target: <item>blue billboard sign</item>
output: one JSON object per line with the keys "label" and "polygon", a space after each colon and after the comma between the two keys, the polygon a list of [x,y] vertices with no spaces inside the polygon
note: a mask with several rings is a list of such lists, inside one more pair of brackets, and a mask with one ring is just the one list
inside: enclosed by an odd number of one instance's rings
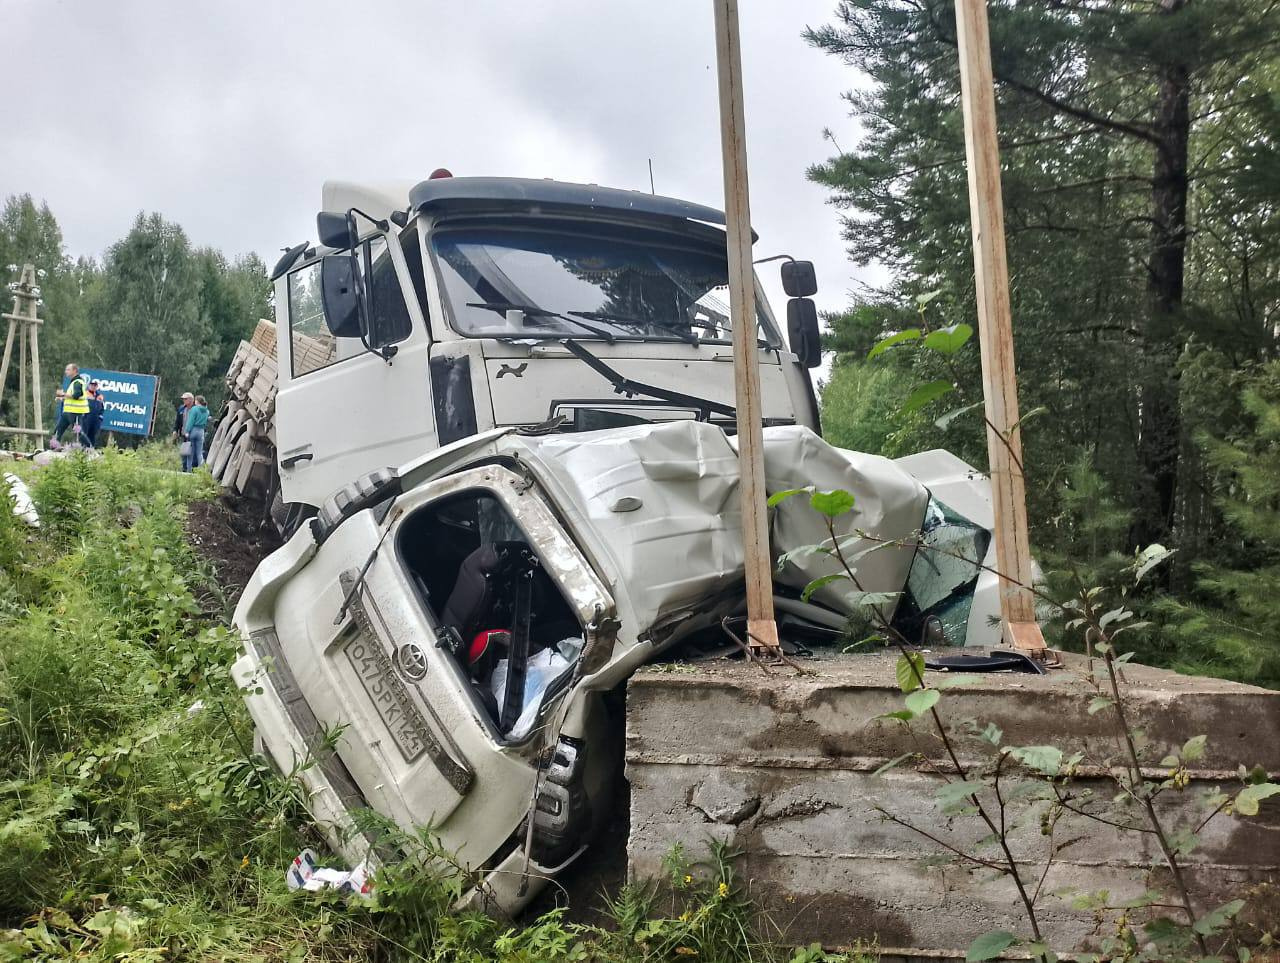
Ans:
{"label": "blue billboard sign", "polygon": [[[96,381],[105,407],[101,431],[114,431],[128,434],[149,435],[154,418],[160,379],[154,375],[132,373],[82,367],[79,374],[87,383]],[[62,388],[66,388],[70,380],[64,377]]]}

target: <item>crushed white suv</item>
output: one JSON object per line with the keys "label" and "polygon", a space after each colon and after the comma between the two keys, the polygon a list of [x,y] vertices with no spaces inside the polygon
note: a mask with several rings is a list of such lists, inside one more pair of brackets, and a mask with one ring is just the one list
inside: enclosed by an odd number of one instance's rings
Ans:
{"label": "crushed white suv", "polygon": [[[299,771],[313,813],[336,850],[353,863],[370,857],[374,841],[362,836],[352,812],[370,807],[409,831],[428,826],[478,881],[475,897],[514,913],[585,849],[606,808],[619,763],[603,699],[642,664],[674,646],[723,636],[722,622],[745,612],[737,459],[733,439],[711,423],[683,421],[573,434],[536,434],[505,428],[454,443],[395,470],[376,472],[330,498],[319,514],[259,566],[234,615],[246,647],[234,669],[265,750],[283,772]],[[806,486],[853,492],[857,508],[835,522],[856,554],[861,531],[880,539],[931,540],[954,548],[946,557],[895,544],[866,556],[857,568],[862,590],[897,594],[881,609],[909,633],[929,631],[934,644],[998,644],[996,585],[973,559],[990,563],[990,498],[986,479],[944,451],[916,456],[905,464],[834,448],[804,427],[765,429],[766,474],[770,492]],[[802,600],[803,587],[835,564],[821,553],[784,562],[774,584],[783,639],[837,638],[853,611],[843,586],[833,582]],[[826,525],[801,497],[771,509],[771,547],[776,555],[827,538]],[[340,728],[335,750],[325,749],[327,736]]]}

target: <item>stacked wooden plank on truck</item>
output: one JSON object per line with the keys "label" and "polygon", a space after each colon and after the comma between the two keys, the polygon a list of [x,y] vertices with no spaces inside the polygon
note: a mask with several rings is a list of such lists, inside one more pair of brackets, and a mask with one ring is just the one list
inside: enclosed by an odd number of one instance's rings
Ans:
{"label": "stacked wooden plank on truck", "polygon": [[294,371],[299,373],[311,371],[324,367],[333,362],[336,356],[336,340],[332,337],[316,338],[294,332],[292,338],[292,348]]}
{"label": "stacked wooden plank on truck", "polygon": [[[271,493],[275,473],[274,419],[277,384],[276,327],[272,321],[260,320],[250,339],[240,343],[226,374],[228,393],[227,400],[210,445],[208,463],[213,476],[226,488],[239,494],[265,500]],[[314,350],[321,350],[319,341]]]}
{"label": "stacked wooden plank on truck", "polygon": [[249,344],[263,354],[272,358],[276,358],[276,327],[274,323],[265,319],[259,321],[251,338]]}

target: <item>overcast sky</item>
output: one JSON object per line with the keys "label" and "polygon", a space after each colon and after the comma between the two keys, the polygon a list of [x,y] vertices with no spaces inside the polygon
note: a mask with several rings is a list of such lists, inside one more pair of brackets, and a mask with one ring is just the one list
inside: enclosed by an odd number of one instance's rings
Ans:
{"label": "overcast sky", "polygon": [[[184,226],[195,245],[213,245],[230,254],[256,250],[270,266],[280,248],[313,236],[323,180],[421,179],[439,165],[461,174],[544,177],[647,190],[650,157],[658,192],[723,207],[712,10],[710,0],[454,0],[373,0],[357,3],[226,0],[0,0],[8,132],[0,173],[0,194],[27,192],[48,201],[60,221],[70,254],[98,254],[126,232],[138,210],[157,211]],[[842,308],[860,275],[845,257],[836,212],[803,172],[832,153],[824,126],[848,149],[856,129],[839,94],[858,82],[852,70],[803,42],[801,30],[830,20],[835,0],[744,0],[741,13],[753,225],[761,235],[756,257],[784,251],[817,262],[821,308]],[[776,312],[783,307],[775,266],[762,270]]]}

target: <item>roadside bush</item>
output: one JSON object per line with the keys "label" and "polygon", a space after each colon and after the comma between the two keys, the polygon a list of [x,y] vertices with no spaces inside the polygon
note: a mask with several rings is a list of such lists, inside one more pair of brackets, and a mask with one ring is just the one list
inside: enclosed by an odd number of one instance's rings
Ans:
{"label": "roadside bush", "polygon": [[854,958],[810,948],[793,953],[752,935],[752,912],[722,853],[705,872],[690,868],[661,913],[651,894],[631,889],[614,903],[612,928],[576,925],[559,909],[521,925],[452,907],[474,881],[424,834],[410,837],[370,817],[387,846],[404,854],[380,871],[372,902],[347,901],[336,893],[292,893],[285,886],[284,872],[302,847],[324,847],[303,809],[298,782],[279,775],[253,751],[252,729],[229,668],[239,649],[232,632],[203,612],[197,600],[211,593],[204,567],[183,536],[186,505],[216,490],[206,473],[186,475],[160,468],[173,451],[152,447],[89,459],[78,455],[27,474],[44,526],[36,535],[0,514],[0,824],[0,960],[298,960],[561,961],[758,960],[767,963],[852,963]]}

